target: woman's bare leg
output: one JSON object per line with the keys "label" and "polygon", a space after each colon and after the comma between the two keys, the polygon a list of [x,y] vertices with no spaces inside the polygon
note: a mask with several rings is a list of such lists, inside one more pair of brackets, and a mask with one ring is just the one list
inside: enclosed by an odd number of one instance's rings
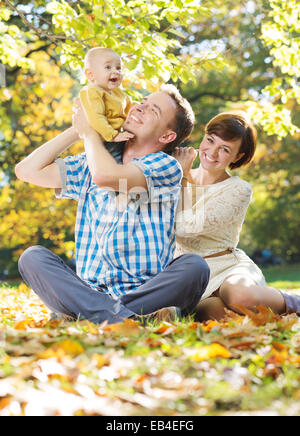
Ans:
{"label": "woman's bare leg", "polygon": [[249,278],[241,275],[232,275],[223,282],[219,290],[210,297],[199,302],[196,308],[195,313],[196,313],[195,320],[201,322],[212,319],[218,321],[225,317],[225,309],[226,307],[236,312],[239,312],[236,306],[242,306],[248,309],[252,309],[260,305],[268,307],[276,314],[281,314],[286,312],[286,305],[285,300],[281,292],[274,288],[256,285],[256,282]]}
{"label": "woman's bare leg", "polygon": [[225,305],[232,310],[237,311],[235,305],[243,306],[249,309],[252,309],[257,306],[262,305],[270,308],[274,313],[279,314],[286,312],[286,304],[283,295],[277,289],[265,286],[259,286],[250,278],[239,275],[232,275],[225,280],[221,286],[219,292],[219,296]]}

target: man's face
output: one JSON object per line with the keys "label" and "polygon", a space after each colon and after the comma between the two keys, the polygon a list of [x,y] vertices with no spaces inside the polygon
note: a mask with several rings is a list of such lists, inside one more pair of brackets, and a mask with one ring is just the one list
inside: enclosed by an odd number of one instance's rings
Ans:
{"label": "man's face", "polygon": [[169,132],[172,132],[171,126],[176,114],[177,107],[175,102],[166,92],[158,92],[149,95],[148,97],[144,98],[142,102],[131,108],[124,124],[124,129],[132,133],[137,137],[139,141],[153,141],[153,143],[160,142],[161,138]]}

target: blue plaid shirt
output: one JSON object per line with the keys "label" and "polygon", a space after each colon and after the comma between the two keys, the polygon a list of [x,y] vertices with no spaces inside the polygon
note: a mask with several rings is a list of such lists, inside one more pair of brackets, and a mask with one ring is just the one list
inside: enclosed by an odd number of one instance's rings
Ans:
{"label": "blue plaid shirt", "polygon": [[93,288],[103,290],[116,298],[140,286],[163,270],[173,258],[175,245],[174,227],[176,207],[180,196],[180,185],[182,174],[181,168],[176,159],[163,152],[158,152],[130,161],[141,169],[147,181],[148,192],[138,193],[119,194],[114,191],[102,189],[92,182],[85,153],[56,160],[61,172],[62,190],[56,190],[56,197],[61,198],[68,198],[76,200],[78,204],[75,230],[77,274]]}

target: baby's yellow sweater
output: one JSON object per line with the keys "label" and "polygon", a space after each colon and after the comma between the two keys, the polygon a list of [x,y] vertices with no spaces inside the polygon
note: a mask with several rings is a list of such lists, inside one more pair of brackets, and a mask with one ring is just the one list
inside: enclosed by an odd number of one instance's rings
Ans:
{"label": "baby's yellow sweater", "polygon": [[90,126],[94,128],[102,137],[106,141],[112,141],[114,137],[118,134],[127,116],[129,110],[132,105],[130,98],[121,90],[117,88],[109,92],[98,88],[94,86],[89,85],[80,90],[80,99]]}

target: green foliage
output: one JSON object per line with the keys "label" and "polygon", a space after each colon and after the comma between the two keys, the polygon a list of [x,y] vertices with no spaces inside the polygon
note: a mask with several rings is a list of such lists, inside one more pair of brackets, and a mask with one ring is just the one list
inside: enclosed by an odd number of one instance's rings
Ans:
{"label": "green foliage", "polygon": [[132,84],[136,84],[138,88],[145,88],[157,85],[160,82],[166,82],[170,79],[174,82],[181,81],[185,83],[195,78],[197,71],[202,67],[219,68],[222,64],[222,59],[214,54],[213,58],[207,54],[196,57],[180,53],[183,44],[190,37],[190,28],[198,16],[205,17],[210,16],[210,10],[198,1],[190,0],[183,1],[157,0],[148,1],[138,0],[127,1],[123,0],[112,0],[108,2],[99,0],[94,2],[84,1],[78,6],[65,1],[52,1],[46,9],[53,15],[53,24],[57,33],[65,35],[66,39],[57,49],[63,62],[69,64],[73,68],[81,67],[84,56],[88,47],[97,46],[108,46],[120,53],[129,71],[128,76]]}
{"label": "green foliage", "polygon": [[19,66],[27,68],[32,66],[32,62],[22,55],[23,50],[26,45],[24,33],[20,30],[18,26],[14,25],[10,25],[6,23],[10,18],[12,14],[11,10],[1,5],[0,6],[0,61],[4,64],[11,66],[9,67]]}
{"label": "green foliage", "polygon": [[274,0],[270,1],[271,9],[268,20],[262,24],[262,32],[261,37],[265,44],[270,47],[270,54],[273,58],[273,62],[274,66],[279,68],[281,77],[277,77],[272,80],[270,85],[264,88],[263,93],[265,93],[269,101],[264,101],[259,105],[251,105],[251,112],[255,120],[259,122],[268,134],[283,137],[295,133],[300,130],[293,122],[290,110],[287,108],[290,101],[295,100],[300,104],[300,87],[299,83],[300,71],[300,4],[295,0],[284,1],[278,0]]}

